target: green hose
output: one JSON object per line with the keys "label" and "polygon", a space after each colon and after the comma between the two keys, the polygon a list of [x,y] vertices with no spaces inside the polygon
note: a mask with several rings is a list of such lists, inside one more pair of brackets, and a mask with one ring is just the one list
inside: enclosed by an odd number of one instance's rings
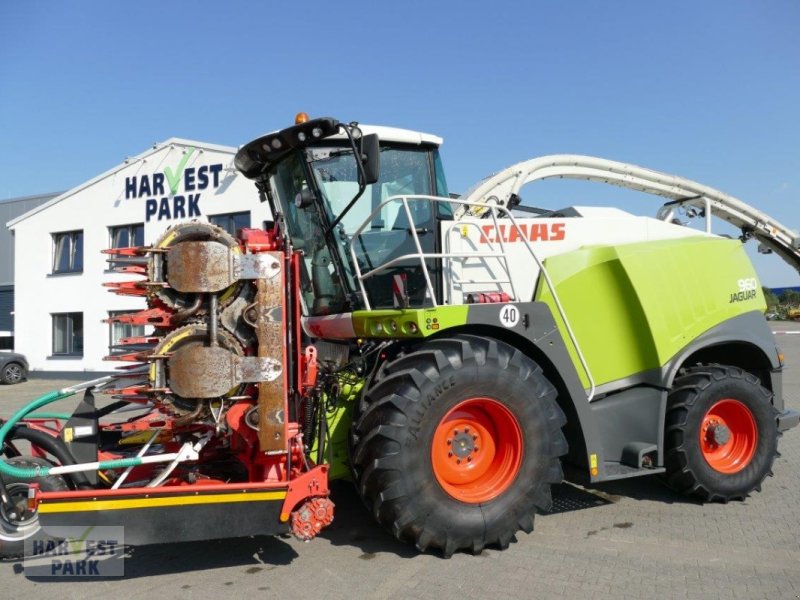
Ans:
{"label": "green hose", "polygon": [[39,413],[35,413],[28,415],[28,418],[33,419],[48,419],[61,420],[69,420],[72,415],[68,413],[48,412],[41,412]]}
{"label": "green hose", "polygon": [[[0,449],[4,446],[5,439],[15,425],[33,411],[53,402],[67,398],[75,394],[77,389],[64,388],[65,389],[48,393],[36,399],[15,413],[0,429]],[[22,468],[10,465],[3,459],[0,463],[0,475],[21,479],[33,479],[47,476],[53,467]],[[131,458],[105,461],[99,463],[98,470],[124,468],[131,466],[137,466],[141,464],[141,458]]]}
{"label": "green hose", "polygon": [[[51,392],[40,397],[16,412],[0,429],[0,448],[4,446],[5,439],[13,427],[29,413],[45,405],[74,395],[74,391],[58,390],[60,391]],[[26,479],[32,479],[41,476],[46,476],[49,472],[50,467],[32,468],[22,468],[9,465],[5,460],[0,463],[0,474],[15,478]]]}

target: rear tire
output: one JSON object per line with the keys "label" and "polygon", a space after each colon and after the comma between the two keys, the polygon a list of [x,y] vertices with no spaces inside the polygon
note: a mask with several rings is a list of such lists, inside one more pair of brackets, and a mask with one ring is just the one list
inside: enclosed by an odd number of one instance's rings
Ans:
{"label": "rear tire", "polygon": [[535,511],[548,511],[551,505],[550,485],[564,479],[559,459],[568,449],[561,428],[567,420],[555,401],[556,391],[535,362],[504,342],[468,335],[427,341],[415,351],[404,355],[382,368],[381,377],[366,393],[363,415],[354,423],[356,446],[352,454],[359,492],[379,523],[401,540],[413,542],[419,550],[438,549],[447,557],[459,549],[479,553],[487,544],[506,548],[518,531],[532,532]]}
{"label": "rear tire", "polygon": [[[9,494],[17,507],[18,514],[13,518],[4,507],[0,506],[0,559],[21,558],[24,554],[25,540],[36,535],[40,539],[54,539],[47,536],[42,536],[37,514],[27,510],[27,494],[31,483],[36,483],[42,491],[68,491],[69,487],[62,477],[53,475],[31,479],[22,479],[3,475],[3,480]],[[20,468],[52,467],[53,465],[44,459],[32,457],[13,457],[6,462],[11,465]]]}
{"label": "rear tire", "polygon": [[760,491],[763,480],[769,475],[777,452],[778,432],[776,418],[777,412],[771,403],[772,393],[761,385],[757,377],[737,367],[709,365],[692,368],[675,380],[672,391],[669,396],[666,420],[666,441],[665,462],[667,483],[677,491],[707,501],[720,501],[741,500],[754,491]]}

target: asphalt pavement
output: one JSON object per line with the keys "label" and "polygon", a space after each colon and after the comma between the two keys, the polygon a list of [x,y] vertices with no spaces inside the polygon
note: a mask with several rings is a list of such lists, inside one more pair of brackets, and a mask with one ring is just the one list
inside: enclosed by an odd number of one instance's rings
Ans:
{"label": "asphalt pavement", "polygon": [[[252,538],[131,548],[125,559],[125,578],[66,580],[27,579],[21,561],[0,562],[0,598],[110,599],[123,597],[197,598],[201,597],[304,598],[430,598],[443,599],[576,597],[581,598],[800,598],[800,543],[796,531],[800,518],[800,431],[794,429],[782,437],[772,479],[768,478],[762,491],[741,502],[703,505],[674,493],[653,476],[582,489],[565,483],[554,490],[554,510],[537,517],[533,534],[522,534],[506,551],[486,550],[478,556],[460,553],[447,560],[433,554],[421,554],[381,529],[363,507],[351,486],[345,483],[334,486],[335,522],[316,539],[305,544],[292,538]],[[786,353],[785,393],[787,406],[800,410],[800,324],[773,323],[776,340]],[[33,380],[16,386],[0,386],[0,416],[6,417],[30,399],[70,382]],[[76,402],[71,399],[52,409],[69,410]]]}

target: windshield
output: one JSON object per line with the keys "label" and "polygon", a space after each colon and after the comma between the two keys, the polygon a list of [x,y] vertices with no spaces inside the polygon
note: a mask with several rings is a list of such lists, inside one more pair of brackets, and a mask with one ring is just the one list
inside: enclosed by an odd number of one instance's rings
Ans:
{"label": "windshield", "polygon": [[[435,251],[436,236],[434,230],[437,207],[449,209],[449,205],[444,205],[421,199],[408,201],[411,222],[401,200],[392,201],[381,207],[387,199],[397,196],[437,196],[437,178],[433,175],[434,161],[431,149],[382,147],[380,158],[380,177],[377,182],[366,187],[365,191],[337,224],[335,234],[350,281],[355,275],[349,250],[349,241],[369,218],[368,224],[355,241],[356,260],[362,274],[400,256],[417,253],[410,228],[412,221],[424,252],[431,253]],[[357,168],[350,149],[339,147],[317,147],[306,149],[307,155],[324,208],[331,222],[342,213],[359,191]],[[398,262],[394,267],[366,279],[365,284],[373,306],[379,308],[395,307],[401,304],[393,294],[392,276],[401,272],[409,304],[424,304],[426,297],[425,279],[418,258]],[[434,272],[437,266],[431,262],[429,269]]]}
{"label": "windshield", "polygon": [[[358,295],[349,243],[356,231],[384,201],[393,196],[439,195],[445,183],[439,175],[436,148],[381,147],[379,181],[366,187],[363,193],[332,231],[327,230],[359,192],[357,167],[351,149],[341,146],[310,147],[281,161],[271,175],[271,186],[278,198],[288,234],[294,249],[303,251],[305,270],[302,286],[305,302],[311,316],[337,313],[364,308]],[[356,242],[356,259],[362,273],[400,256],[415,253],[408,215],[400,201],[386,204],[373,217]],[[410,302],[414,304],[426,302],[425,280],[418,259],[404,261],[365,282],[373,307],[397,307],[392,291],[391,275],[402,271]],[[424,253],[435,252],[436,236],[434,232],[436,214],[450,216],[449,205],[417,200],[408,203]],[[314,203],[294,202],[302,191],[313,192]],[[433,276],[437,266],[432,263],[428,266]]]}
{"label": "windshield", "polygon": [[286,233],[290,239],[293,250],[303,252],[303,266],[300,285],[303,299],[310,314],[319,315],[341,312],[347,309],[346,294],[326,241],[325,234],[327,223],[315,204],[304,207],[298,207],[295,200],[300,193],[309,188],[300,154],[292,154],[280,163],[270,176],[270,183],[279,201],[278,208],[283,220]]}
{"label": "windshield", "polygon": [[[425,150],[410,150],[382,147],[380,159],[380,179],[377,183],[369,185],[356,203],[345,215],[340,224],[345,234],[352,235],[381,203],[392,196],[403,195],[434,195],[430,173],[429,152]],[[323,196],[323,201],[332,219],[341,213],[358,192],[358,173],[351,149],[335,148],[311,148],[307,150],[311,166],[318,186]],[[370,230],[385,229],[389,231],[408,227],[406,214],[400,217],[402,205],[398,203],[390,203],[372,218]],[[413,206],[415,222],[429,220],[431,216],[431,202],[414,202]]]}

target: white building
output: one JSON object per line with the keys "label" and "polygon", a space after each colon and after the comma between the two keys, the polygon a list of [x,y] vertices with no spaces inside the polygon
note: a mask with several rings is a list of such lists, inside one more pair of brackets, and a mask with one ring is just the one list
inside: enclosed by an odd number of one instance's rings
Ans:
{"label": "white building", "polygon": [[232,164],[236,148],[172,138],[81,185],[62,194],[9,222],[15,241],[15,350],[26,355],[32,371],[112,371],[119,363],[104,361],[110,345],[121,337],[145,333],[127,326],[105,324],[102,320],[117,312],[128,312],[146,307],[143,299],[115,295],[102,286],[104,282],[138,279],[109,271],[108,256],[100,251],[107,248],[151,244],[171,225],[195,219],[211,221],[232,232],[241,227],[261,228],[271,218],[268,205],[260,202],[254,184],[237,173]]}

